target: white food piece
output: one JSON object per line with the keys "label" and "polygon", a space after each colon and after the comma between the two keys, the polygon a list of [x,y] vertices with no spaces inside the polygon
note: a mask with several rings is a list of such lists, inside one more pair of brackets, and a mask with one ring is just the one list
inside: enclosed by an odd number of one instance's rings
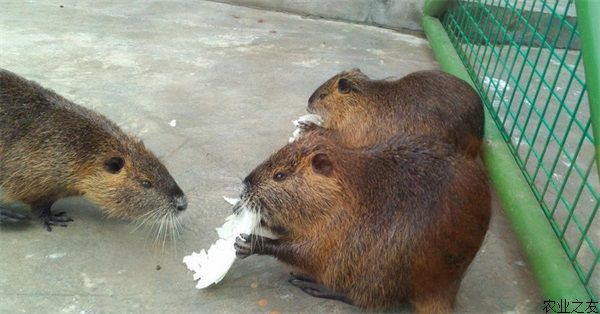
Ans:
{"label": "white food piece", "polygon": [[231,205],[235,205],[241,200],[238,198],[231,198],[224,196],[223,195],[223,199],[228,203]]}
{"label": "white food piece", "polygon": [[[220,228],[216,228],[219,238],[206,252],[203,248],[199,253],[194,252],[190,255],[183,258],[183,263],[185,263],[189,270],[194,272],[193,276],[194,280],[198,280],[196,287],[198,289],[203,289],[222,280],[236,259],[234,245],[236,237],[242,233],[251,234],[259,222],[259,218],[257,214],[246,209],[242,209],[237,215],[232,215],[226,218],[226,222]],[[232,203],[235,199],[225,198],[227,202]]]}
{"label": "white food piece", "polygon": [[176,127],[177,123],[177,121],[175,120],[171,120],[169,124],[171,127]]}
{"label": "white food piece", "polygon": [[301,137],[303,130],[300,126],[302,122],[308,122],[313,123],[319,126],[321,126],[323,122],[323,120],[321,116],[314,114],[308,114],[300,117],[296,120],[292,121],[293,125],[297,128],[293,131],[292,136],[292,137],[289,138],[289,143],[291,143]]}

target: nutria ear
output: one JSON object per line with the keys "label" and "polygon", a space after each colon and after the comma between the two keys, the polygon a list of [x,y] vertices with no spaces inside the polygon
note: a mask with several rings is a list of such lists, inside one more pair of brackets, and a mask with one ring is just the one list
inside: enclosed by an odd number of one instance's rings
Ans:
{"label": "nutria ear", "polygon": [[338,91],[343,94],[346,94],[350,92],[353,88],[354,83],[349,79],[345,78],[342,78],[338,80]]}
{"label": "nutria ear", "polygon": [[312,159],[312,166],[315,172],[323,175],[328,176],[332,173],[333,167],[333,165],[330,160],[327,154],[323,153],[319,153],[315,155],[314,155]]}
{"label": "nutria ear", "polygon": [[360,69],[358,68],[354,68],[349,72],[362,73]]}
{"label": "nutria ear", "polygon": [[122,169],[124,165],[124,161],[123,158],[119,157],[111,157],[111,158],[105,161],[104,166],[105,170],[109,172],[114,174],[118,173]]}

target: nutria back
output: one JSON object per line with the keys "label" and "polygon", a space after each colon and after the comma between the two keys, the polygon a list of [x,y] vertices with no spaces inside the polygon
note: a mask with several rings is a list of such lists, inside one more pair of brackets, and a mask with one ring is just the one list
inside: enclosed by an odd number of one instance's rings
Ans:
{"label": "nutria back", "polygon": [[326,286],[346,295],[358,306],[377,309],[389,308],[402,301],[408,301],[418,310],[436,309],[448,310],[452,307],[462,276],[481,245],[488,227],[491,211],[490,196],[487,179],[481,162],[466,156],[451,145],[429,136],[396,136],[383,143],[362,149],[347,149],[338,144],[324,131],[311,131],[294,143],[285,146],[250,173],[244,181],[245,187],[242,200],[259,211],[265,227],[278,233],[280,245],[293,247],[293,256],[281,255],[276,257],[298,268]]}
{"label": "nutria back", "polygon": [[6,202],[18,201],[28,204],[34,209],[38,207],[50,207],[54,201],[64,197],[82,195],[99,205],[109,217],[136,218],[155,211],[157,217],[174,212],[185,203],[185,196],[165,167],[152,152],[148,150],[140,140],[126,134],[114,123],[100,114],[80,106],[49,90],[6,70],[0,70],[0,186]]}
{"label": "nutria back", "polygon": [[309,98],[308,111],[323,116],[325,128],[338,131],[342,142],[348,147],[359,147],[380,143],[399,133],[407,135],[426,135],[439,136],[447,142],[455,145],[470,156],[478,155],[483,136],[484,114],[482,102],[477,92],[466,82],[452,75],[439,71],[421,71],[410,74],[398,80],[373,80],[357,69],[349,71],[339,73],[320,86]]}

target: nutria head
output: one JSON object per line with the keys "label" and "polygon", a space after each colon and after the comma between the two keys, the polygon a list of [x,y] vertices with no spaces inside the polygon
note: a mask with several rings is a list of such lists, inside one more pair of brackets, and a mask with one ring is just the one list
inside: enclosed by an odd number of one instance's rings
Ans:
{"label": "nutria head", "polygon": [[115,140],[110,138],[100,145],[90,161],[80,172],[82,176],[78,188],[84,196],[99,205],[106,214],[111,217],[135,219],[144,219],[152,221],[160,221],[164,218],[173,220],[178,214],[187,208],[187,201],[183,192],[164,166],[155,155],[146,148],[142,142],[134,138],[125,135],[125,139]]}
{"label": "nutria head", "polygon": [[335,148],[325,139],[314,134],[307,134],[297,141],[285,146],[271,156],[251,172],[243,181],[243,190],[241,196],[242,203],[249,209],[257,212],[261,218],[261,225],[279,236],[292,236],[305,233],[307,228],[332,216],[339,207],[339,201],[344,199],[345,190],[338,175],[340,171]]}
{"label": "nutria head", "polygon": [[365,104],[368,103],[368,99],[362,95],[366,84],[370,79],[358,69],[342,72],[334,76],[321,85],[310,97],[308,103],[307,111],[322,116],[328,128],[327,122],[338,121],[347,116],[356,116],[364,113]]}

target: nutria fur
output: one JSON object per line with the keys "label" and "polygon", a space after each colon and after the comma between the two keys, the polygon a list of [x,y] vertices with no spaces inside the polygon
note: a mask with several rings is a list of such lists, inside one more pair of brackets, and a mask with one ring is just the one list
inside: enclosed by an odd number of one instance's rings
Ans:
{"label": "nutria fur", "polygon": [[325,128],[338,131],[342,142],[349,147],[359,147],[380,143],[399,133],[410,135],[427,135],[438,136],[459,147],[470,156],[477,156],[480,150],[484,125],[484,113],[481,99],[476,91],[466,82],[452,75],[436,70],[414,72],[398,80],[373,80],[357,69],[336,74],[324,83],[310,96],[307,111],[323,116]]}
{"label": "nutria fur", "polygon": [[162,163],[140,141],[126,134],[115,124],[103,116],[78,105],[35,83],[5,70],[0,70],[0,191],[3,197],[2,202],[20,202],[29,205],[35,213],[41,216],[48,230],[54,225],[65,226],[71,219],[61,214],[54,215],[49,211],[52,204],[59,199],[71,196],[82,196],[100,206],[107,216],[122,218],[138,218],[146,214],[158,219],[185,209],[187,204],[184,194]]}
{"label": "nutria fur", "polygon": [[243,206],[259,213],[264,227],[279,235],[276,240],[244,235],[235,242],[237,254],[241,259],[252,254],[272,255],[302,271],[289,281],[311,295],[337,299],[368,309],[387,309],[407,300],[417,312],[427,313],[451,311],[463,274],[481,246],[488,227],[491,213],[490,195],[485,172],[479,160],[467,157],[451,145],[426,136],[413,137],[397,136],[384,143],[363,149],[345,149],[331,141],[325,132],[312,130],[297,141],[285,146],[252,171],[243,181],[244,187],[241,197]]}

